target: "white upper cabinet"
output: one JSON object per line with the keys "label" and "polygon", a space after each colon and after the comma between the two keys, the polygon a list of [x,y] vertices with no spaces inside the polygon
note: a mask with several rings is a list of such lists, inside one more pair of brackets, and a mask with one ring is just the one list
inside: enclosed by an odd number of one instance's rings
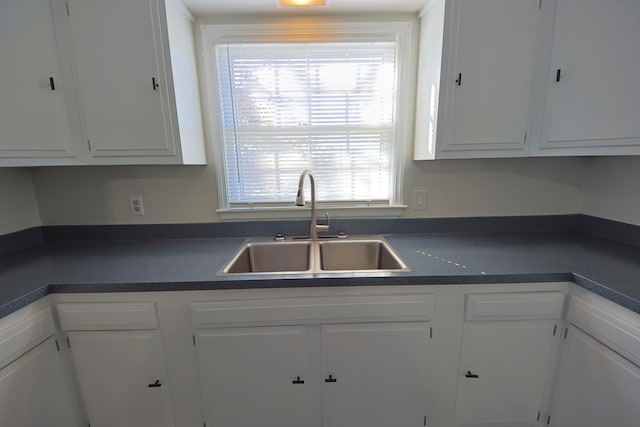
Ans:
{"label": "white upper cabinet", "polygon": [[547,42],[549,59],[543,87],[548,86],[539,147],[532,152],[538,155],[595,155],[640,154],[640,86],[637,81],[640,70],[640,26],[637,19],[640,15],[640,3],[636,0],[559,0],[551,2],[549,14],[556,13],[552,39]]}
{"label": "white upper cabinet", "polygon": [[[88,163],[107,164],[156,164],[205,163],[202,135],[189,135],[182,141],[172,78],[170,52],[163,1],[151,0],[67,0],[69,29],[84,133],[92,158]],[[174,42],[175,49],[185,49],[177,60],[194,62],[193,39],[189,24],[179,25],[188,18],[186,10],[176,9],[172,3],[171,13],[181,15],[172,17],[172,29],[176,31],[179,40]],[[195,115],[189,122],[195,122],[195,134],[201,126],[198,96],[188,99],[177,97],[183,102],[195,103],[197,107],[184,109],[185,113]],[[195,80],[195,73],[179,77]]]}
{"label": "white upper cabinet", "polygon": [[45,164],[67,164],[73,156],[71,130],[59,57],[51,5],[49,0],[0,0],[0,166],[34,165]]}
{"label": "white upper cabinet", "polygon": [[532,101],[531,94],[537,29],[540,12],[538,0],[454,0],[447,3],[432,2],[423,14],[416,128],[415,159],[491,157],[518,157],[527,155],[527,136],[529,131]]}
{"label": "white upper cabinet", "polygon": [[632,0],[431,0],[422,13],[414,159],[592,155],[640,155],[640,87],[637,83],[640,67],[640,28],[637,18],[640,14],[640,2]]}
{"label": "white upper cabinet", "polygon": [[175,155],[176,151],[173,141],[168,110],[166,78],[164,74],[162,44],[159,28],[157,2],[145,0],[69,0],[69,18],[80,99],[81,111],[93,156]]}
{"label": "white upper cabinet", "polygon": [[0,166],[33,166],[111,164],[206,164],[196,65],[192,16],[179,0],[0,0],[0,159]]}

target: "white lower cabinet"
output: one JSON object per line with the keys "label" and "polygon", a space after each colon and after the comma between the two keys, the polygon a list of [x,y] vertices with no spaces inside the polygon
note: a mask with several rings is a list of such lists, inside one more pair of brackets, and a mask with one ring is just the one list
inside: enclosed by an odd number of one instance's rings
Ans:
{"label": "white lower cabinet", "polygon": [[5,427],[67,427],[84,425],[80,419],[76,396],[72,389],[65,362],[61,356],[61,347],[55,338],[55,326],[52,313],[46,298],[19,310],[0,320],[0,426]]}
{"label": "white lower cabinet", "polygon": [[455,415],[455,426],[535,426],[541,417],[545,387],[559,336],[564,294],[557,292],[542,293],[467,294],[466,308]]}
{"label": "white lower cabinet", "polygon": [[636,427],[640,419],[640,406],[637,401],[640,394],[640,368],[589,335],[571,325],[568,332],[564,357],[561,367],[554,408],[550,421],[552,426],[563,427],[600,427],[604,426],[627,427]]}
{"label": "white lower cabinet", "polygon": [[580,297],[572,298],[568,318],[571,323],[567,332],[550,421],[550,426],[561,427],[599,427],[603,426],[636,427],[640,419],[640,407],[638,397],[640,393],[640,315],[627,310],[592,294],[582,291]]}
{"label": "white lower cabinet", "polygon": [[57,308],[61,326],[66,332],[73,366],[90,425],[94,427],[168,427],[174,425],[173,413],[160,332],[157,328],[157,316],[155,303],[146,302],[142,303],[94,303],[58,304]]}
{"label": "white lower cabinet", "polygon": [[429,322],[415,323],[381,323],[322,325],[321,330],[322,343],[323,427],[365,426],[370,427],[410,427],[422,425],[426,416],[427,359],[430,336]]}
{"label": "white lower cabinet", "polygon": [[155,331],[84,331],[68,333],[73,363],[91,426],[152,427],[173,426],[170,397],[167,385],[159,333]]}
{"label": "white lower cabinet", "polygon": [[196,333],[198,362],[207,426],[259,426],[298,427],[309,419],[308,408],[309,401],[308,384],[310,380],[307,368],[307,344],[304,326],[238,328],[205,330]]}
{"label": "white lower cabinet", "polygon": [[54,338],[50,337],[8,365],[0,370],[0,426],[13,427],[67,427],[80,425],[76,417],[72,403],[72,398],[63,374],[61,362]]}
{"label": "white lower cabinet", "polygon": [[[429,323],[401,323],[376,323],[320,325],[321,366],[313,366],[318,355],[310,354],[309,347],[317,348],[317,342],[308,343],[307,326],[273,326],[203,330],[195,334],[207,426],[242,426],[259,425],[285,427],[319,425],[313,414],[322,413],[322,426],[329,427],[364,426],[373,427],[408,427],[422,425],[425,417],[427,351],[430,332]],[[312,397],[318,388],[322,388],[321,401],[313,401]]]}
{"label": "white lower cabinet", "polygon": [[554,327],[553,322],[543,321],[490,322],[465,325],[462,357],[456,409],[456,426],[485,425],[533,426],[537,423],[553,339],[552,332]]}
{"label": "white lower cabinet", "polygon": [[192,318],[206,423],[207,427],[248,426],[257,425],[287,427],[309,426],[338,427],[362,426],[373,427],[411,427],[424,425],[426,418],[428,348],[431,335],[430,320],[433,312],[434,295],[415,295],[341,296],[219,302],[197,302],[192,304]]}
{"label": "white lower cabinet", "polygon": [[52,295],[59,327],[69,340],[56,347],[54,320],[46,300],[0,320],[0,426],[129,426],[234,427],[238,426],[317,427],[540,427],[544,425],[563,427],[636,426],[640,413],[637,397],[640,393],[640,316],[583,289],[563,283],[428,286],[398,286],[167,292],[157,293]]}

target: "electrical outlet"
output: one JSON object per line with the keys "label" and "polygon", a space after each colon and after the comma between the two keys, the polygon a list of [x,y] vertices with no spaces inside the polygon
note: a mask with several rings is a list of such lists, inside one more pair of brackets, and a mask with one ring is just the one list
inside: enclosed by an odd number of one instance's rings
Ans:
{"label": "electrical outlet", "polygon": [[427,198],[427,191],[425,190],[415,190],[414,192],[413,203],[413,210],[426,210]]}
{"label": "electrical outlet", "polygon": [[129,197],[130,207],[131,216],[144,215],[144,209],[143,205],[142,196],[138,195],[139,196],[131,196]]}

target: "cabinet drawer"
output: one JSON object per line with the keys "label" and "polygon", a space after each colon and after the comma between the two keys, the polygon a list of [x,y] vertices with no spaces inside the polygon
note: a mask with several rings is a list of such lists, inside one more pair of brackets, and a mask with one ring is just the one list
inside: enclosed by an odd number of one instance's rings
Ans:
{"label": "cabinet drawer", "polygon": [[194,328],[201,328],[221,326],[251,324],[289,324],[329,322],[392,321],[431,321],[434,310],[434,296],[430,294],[425,295],[349,297],[295,298],[286,298],[267,300],[251,300],[216,302],[191,302],[192,323]]}
{"label": "cabinet drawer", "polygon": [[501,320],[524,320],[555,319],[561,317],[565,294],[558,292],[524,292],[522,293],[467,294],[466,301],[465,320],[470,321]]}
{"label": "cabinet drawer", "polygon": [[51,310],[48,308],[17,322],[0,329],[0,369],[24,353],[54,334],[55,330]]}
{"label": "cabinet drawer", "polygon": [[58,304],[57,308],[62,330],[134,330],[157,329],[158,325],[156,306],[154,302],[145,302],[143,303],[68,303]]}

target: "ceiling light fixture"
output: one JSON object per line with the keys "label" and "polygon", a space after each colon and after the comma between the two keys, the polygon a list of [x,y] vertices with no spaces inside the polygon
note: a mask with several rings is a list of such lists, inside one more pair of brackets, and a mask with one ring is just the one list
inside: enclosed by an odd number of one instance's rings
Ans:
{"label": "ceiling light fixture", "polygon": [[294,7],[303,6],[325,6],[326,0],[280,0],[280,5],[283,7],[296,6]]}

